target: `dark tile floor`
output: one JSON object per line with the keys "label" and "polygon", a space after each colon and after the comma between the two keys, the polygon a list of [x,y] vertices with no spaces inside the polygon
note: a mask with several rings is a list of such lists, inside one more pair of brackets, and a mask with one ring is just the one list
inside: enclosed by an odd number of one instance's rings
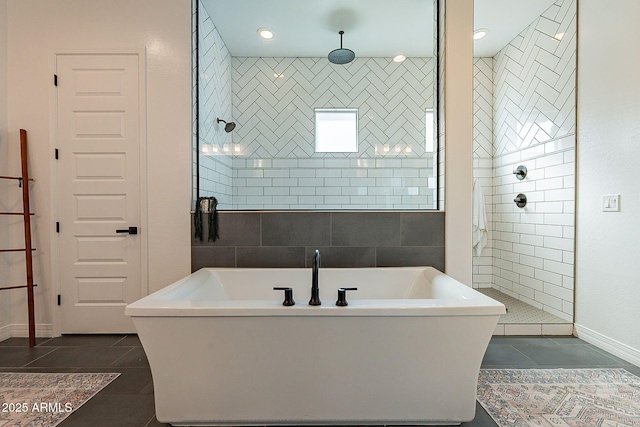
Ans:
{"label": "dark tile floor", "polygon": [[[146,356],[136,335],[71,335],[49,339],[39,339],[35,348],[30,349],[25,338],[13,338],[0,342],[0,371],[7,372],[120,372],[120,376],[61,423],[62,427],[82,426],[101,427],[127,427],[168,426],[155,420],[152,379]],[[493,337],[482,364],[482,368],[577,368],[586,367],[623,368],[640,377],[640,369],[610,354],[574,337]],[[497,426],[484,410],[478,404],[475,420],[462,426]]]}

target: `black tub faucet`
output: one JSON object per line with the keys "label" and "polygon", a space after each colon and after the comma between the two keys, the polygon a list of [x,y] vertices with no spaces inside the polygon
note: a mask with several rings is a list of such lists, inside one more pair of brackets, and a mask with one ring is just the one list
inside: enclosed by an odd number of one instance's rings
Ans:
{"label": "black tub faucet", "polygon": [[319,297],[318,275],[321,262],[320,250],[315,250],[314,257],[312,272],[312,277],[311,298],[308,305],[316,306],[321,305],[321,301]]}

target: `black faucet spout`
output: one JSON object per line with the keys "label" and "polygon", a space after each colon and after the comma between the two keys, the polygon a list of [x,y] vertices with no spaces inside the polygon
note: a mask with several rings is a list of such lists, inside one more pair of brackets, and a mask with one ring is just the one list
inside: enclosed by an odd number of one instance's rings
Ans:
{"label": "black faucet spout", "polygon": [[321,258],[319,250],[315,250],[314,257],[312,272],[312,277],[311,298],[308,305],[316,306],[321,305],[321,301],[319,297],[319,287],[318,282],[319,270],[321,263]]}

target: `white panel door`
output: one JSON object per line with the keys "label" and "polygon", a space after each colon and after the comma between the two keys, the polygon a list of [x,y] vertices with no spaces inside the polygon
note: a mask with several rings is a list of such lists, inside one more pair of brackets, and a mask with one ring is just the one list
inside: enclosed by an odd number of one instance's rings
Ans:
{"label": "white panel door", "polygon": [[141,245],[145,230],[141,228],[141,207],[140,178],[143,171],[141,158],[141,116],[140,95],[143,85],[139,76],[139,54],[81,54],[75,55],[56,55],[57,92],[57,158],[59,230],[58,240],[61,316],[61,333],[118,333],[135,332],[132,322],[124,313],[125,306],[146,294],[141,265]]}

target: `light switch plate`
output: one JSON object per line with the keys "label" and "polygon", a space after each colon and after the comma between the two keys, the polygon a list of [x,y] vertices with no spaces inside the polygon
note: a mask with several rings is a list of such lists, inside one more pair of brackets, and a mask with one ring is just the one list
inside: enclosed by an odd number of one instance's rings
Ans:
{"label": "light switch plate", "polygon": [[620,212],[620,195],[603,195],[602,198],[602,212]]}

